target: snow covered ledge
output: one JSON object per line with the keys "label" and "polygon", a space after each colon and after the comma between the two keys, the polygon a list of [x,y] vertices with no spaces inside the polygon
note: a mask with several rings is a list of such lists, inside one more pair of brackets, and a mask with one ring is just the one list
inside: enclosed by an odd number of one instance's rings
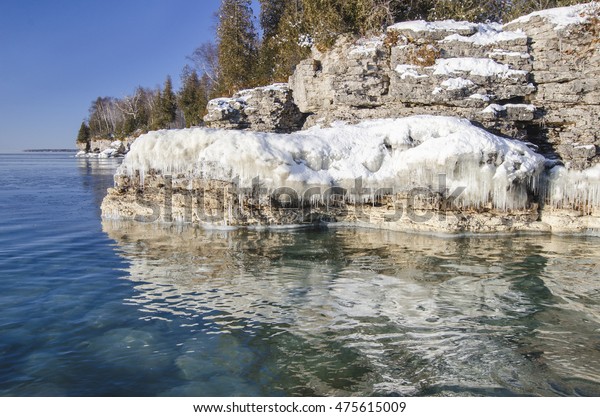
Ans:
{"label": "snow covered ledge", "polygon": [[[355,125],[338,124],[330,128],[315,128],[290,134],[263,133],[199,128],[152,132],[141,137],[134,143],[115,177],[115,185],[101,204],[104,218],[132,219],[142,222],[189,222],[211,227],[233,227],[298,226],[319,223],[387,228],[395,230],[452,233],[479,232],[552,231],[560,222],[545,223],[540,206],[541,199],[553,198],[555,217],[567,210],[570,216],[582,207],[572,206],[552,188],[544,170],[545,159],[522,143],[493,135],[463,119],[435,116],[415,116],[399,119],[371,120]],[[600,230],[596,199],[594,208],[586,211],[586,223],[577,222],[572,231]],[[559,231],[569,231],[568,224]]]}

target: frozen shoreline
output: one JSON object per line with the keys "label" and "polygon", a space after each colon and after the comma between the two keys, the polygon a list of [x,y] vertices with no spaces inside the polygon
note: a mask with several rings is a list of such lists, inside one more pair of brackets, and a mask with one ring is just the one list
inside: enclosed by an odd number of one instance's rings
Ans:
{"label": "frozen shoreline", "polygon": [[548,168],[549,162],[522,142],[499,137],[458,118],[435,116],[414,116],[409,118],[372,120],[355,125],[340,124],[330,128],[315,128],[290,134],[280,134],[198,128],[152,132],[141,137],[134,143],[115,176],[115,186],[102,203],[104,218],[205,224],[214,227],[292,227],[310,224],[342,224],[411,232],[438,233],[578,233],[597,234],[600,229],[600,167],[581,171],[569,171],[562,167]]}

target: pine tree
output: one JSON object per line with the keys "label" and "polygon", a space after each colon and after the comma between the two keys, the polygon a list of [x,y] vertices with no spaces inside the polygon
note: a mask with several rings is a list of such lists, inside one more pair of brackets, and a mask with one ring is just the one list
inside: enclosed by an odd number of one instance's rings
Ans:
{"label": "pine tree", "polygon": [[162,110],[162,93],[160,89],[157,89],[154,98],[151,109],[150,128],[152,130],[157,130],[164,129],[164,118]]}
{"label": "pine tree", "polygon": [[206,109],[207,101],[206,85],[207,75],[203,84],[196,71],[187,66],[183,70],[181,78],[182,80],[182,86],[177,98],[179,107],[183,113],[186,127],[197,126],[201,124],[203,115]]}
{"label": "pine tree", "polygon": [[164,122],[165,128],[169,128],[171,123],[175,122],[177,108],[177,104],[176,97],[173,91],[172,81],[170,76],[167,76],[163,90],[161,101],[161,105],[164,118]]}
{"label": "pine tree", "polygon": [[304,18],[309,32],[315,41],[317,48],[321,49],[325,49],[331,46],[340,34],[349,31],[344,25],[344,21],[339,4],[342,0],[303,0]]}
{"label": "pine tree", "polygon": [[220,68],[219,86],[221,93],[229,95],[242,88],[252,87],[255,82],[254,70],[257,57],[257,49],[258,37],[252,21],[253,17],[250,0],[223,0],[219,12],[219,21],[217,30],[218,44],[218,57]]}
{"label": "pine tree", "polygon": [[313,36],[309,32],[304,21],[304,17],[302,3],[300,0],[290,0],[287,4],[283,14],[279,21],[276,35],[271,39],[274,46],[274,50],[275,59],[273,59],[272,73],[273,81],[284,82],[292,74],[297,64],[302,60],[309,56],[312,44]]}
{"label": "pine tree", "polygon": [[303,0],[305,19],[310,31],[314,38],[318,47],[326,48],[332,45],[341,34],[348,33],[364,36],[374,33],[379,34],[387,26],[393,23],[402,8],[413,8],[412,3],[417,3],[416,0],[401,1],[397,0]]}
{"label": "pine tree", "polygon": [[155,130],[164,129],[168,129],[175,122],[177,114],[177,104],[176,97],[173,91],[171,78],[168,75],[161,93],[160,89],[157,93],[152,111],[151,120],[152,118],[151,129]]}
{"label": "pine tree", "polygon": [[260,0],[260,24],[263,31],[263,40],[273,38],[277,33],[279,24],[285,10],[289,4],[297,0]]}
{"label": "pine tree", "polygon": [[81,125],[78,134],[77,138],[77,142],[82,144],[86,144],[86,150],[89,150],[91,134],[90,136],[90,130],[88,126],[84,120]]}

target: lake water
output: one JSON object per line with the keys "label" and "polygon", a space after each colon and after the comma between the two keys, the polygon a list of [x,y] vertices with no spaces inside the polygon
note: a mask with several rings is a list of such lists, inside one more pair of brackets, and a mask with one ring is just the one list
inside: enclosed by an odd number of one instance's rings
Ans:
{"label": "lake water", "polygon": [[348,229],[277,231],[207,231],[193,227],[101,221],[99,206],[119,161],[77,159],[67,154],[21,154],[0,156],[0,396],[155,396],[422,395],[533,395],[600,396],[600,238],[588,237],[524,236],[443,238],[381,231]]}

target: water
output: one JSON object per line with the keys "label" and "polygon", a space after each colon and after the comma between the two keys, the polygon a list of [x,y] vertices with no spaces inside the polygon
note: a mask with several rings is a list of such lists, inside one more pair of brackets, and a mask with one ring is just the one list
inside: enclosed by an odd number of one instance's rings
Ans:
{"label": "water", "polygon": [[175,395],[215,396],[356,395],[600,395],[600,239],[591,237],[526,236],[442,238],[380,231],[345,229],[281,231],[206,231],[192,227],[100,221],[99,206],[118,161],[76,159],[67,154],[0,155],[0,395],[142,396]]}

